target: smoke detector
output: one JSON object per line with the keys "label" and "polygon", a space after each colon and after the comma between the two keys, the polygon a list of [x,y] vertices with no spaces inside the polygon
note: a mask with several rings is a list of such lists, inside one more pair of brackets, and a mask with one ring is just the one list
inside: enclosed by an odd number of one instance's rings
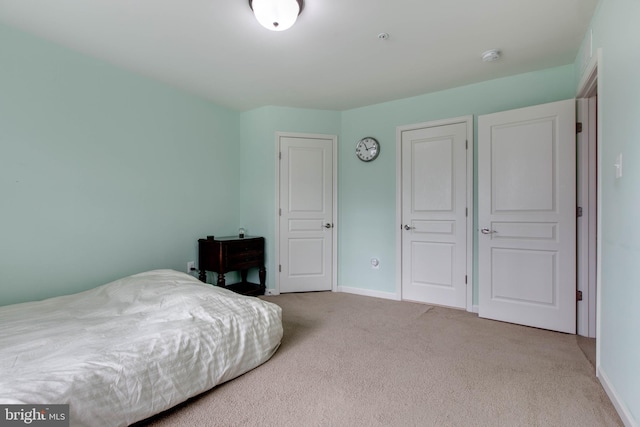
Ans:
{"label": "smoke detector", "polygon": [[501,58],[501,53],[500,51],[496,49],[492,49],[492,50],[485,51],[482,55],[482,60],[485,62],[492,62],[497,60]]}

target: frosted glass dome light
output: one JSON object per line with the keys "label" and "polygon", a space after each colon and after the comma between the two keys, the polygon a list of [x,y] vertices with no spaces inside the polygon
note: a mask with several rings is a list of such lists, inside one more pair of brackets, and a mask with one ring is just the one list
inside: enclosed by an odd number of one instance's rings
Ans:
{"label": "frosted glass dome light", "polygon": [[303,7],[303,0],[249,0],[250,5],[259,23],[266,28],[273,31],[283,31],[293,26]]}

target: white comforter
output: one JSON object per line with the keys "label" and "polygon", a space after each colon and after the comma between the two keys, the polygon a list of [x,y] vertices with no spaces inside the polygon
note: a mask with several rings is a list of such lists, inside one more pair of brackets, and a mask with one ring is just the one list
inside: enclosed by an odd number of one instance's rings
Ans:
{"label": "white comforter", "polygon": [[200,282],[189,275],[170,270],[157,270],[128,277],[82,293],[40,301],[0,307],[0,404],[70,404],[71,426],[125,426],[169,408],[220,383],[230,380],[267,361],[278,348],[282,335],[281,309],[276,305],[251,297],[246,297]]}

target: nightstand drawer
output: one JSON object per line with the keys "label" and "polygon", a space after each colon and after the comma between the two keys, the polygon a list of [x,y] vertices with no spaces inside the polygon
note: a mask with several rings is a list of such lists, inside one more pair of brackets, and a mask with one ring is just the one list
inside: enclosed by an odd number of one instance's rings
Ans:
{"label": "nightstand drawer", "polygon": [[261,261],[250,261],[244,260],[246,261],[239,261],[235,263],[229,263],[229,269],[230,271],[241,270],[249,269],[255,267],[259,267],[263,265]]}
{"label": "nightstand drawer", "polygon": [[238,253],[228,256],[226,261],[227,269],[229,270],[233,270],[245,268],[249,268],[255,266],[259,266],[263,264],[263,254],[259,252],[249,252],[245,253]]}
{"label": "nightstand drawer", "polygon": [[227,256],[231,258],[240,254],[255,253],[260,253],[264,252],[264,248],[262,242],[256,241],[258,242],[233,242],[233,244],[229,244],[224,247],[224,250]]}

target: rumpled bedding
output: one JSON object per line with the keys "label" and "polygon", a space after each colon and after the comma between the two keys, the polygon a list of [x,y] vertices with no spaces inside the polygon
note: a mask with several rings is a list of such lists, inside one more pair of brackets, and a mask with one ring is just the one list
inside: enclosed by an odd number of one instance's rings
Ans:
{"label": "rumpled bedding", "polygon": [[70,421],[72,426],[125,426],[163,411],[217,385],[241,375],[267,361],[277,350],[283,334],[280,306],[251,297],[247,297],[201,282],[187,274],[171,270],[156,270],[131,276],[81,293],[39,301],[0,307],[0,404],[70,404]]}

